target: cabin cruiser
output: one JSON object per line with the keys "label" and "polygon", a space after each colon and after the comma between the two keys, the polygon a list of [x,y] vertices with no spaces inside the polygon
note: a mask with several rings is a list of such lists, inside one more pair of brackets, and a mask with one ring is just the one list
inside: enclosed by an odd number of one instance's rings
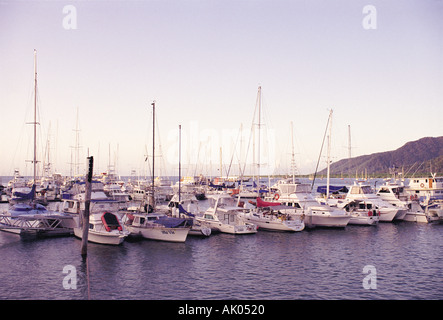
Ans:
{"label": "cabin cruiser", "polygon": [[293,207],[283,206],[279,203],[262,201],[262,199],[257,197],[256,199],[255,208],[243,213],[243,215],[247,221],[254,223],[261,229],[271,231],[283,231],[294,232],[301,231],[305,228],[304,219],[304,215],[299,216],[293,213],[296,211]]}
{"label": "cabin cruiser", "polygon": [[344,209],[351,214],[351,219],[349,220],[349,224],[358,225],[371,225],[373,226],[378,224],[380,215],[380,212],[372,202],[366,201],[355,200],[347,203],[342,203]]}
{"label": "cabin cruiser", "polygon": [[182,181],[177,181],[176,184],[175,184],[171,186],[174,193],[174,194],[178,194],[180,188],[180,193],[183,194],[187,194],[194,195],[197,199],[198,200],[205,200],[206,198],[205,192],[205,188],[203,184],[205,179],[201,176],[197,177],[185,177],[180,180]]}
{"label": "cabin cruiser", "polygon": [[443,201],[441,200],[436,200],[429,205],[425,207],[425,211],[427,216],[428,222],[433,223],[443,223]]}
{"label": "cabin cruiser", "polygon": [[409,194],[405,191],[406,187],[403,182],[399,181],[388,181],[383,185],[379,188],[376,194],[383,200],[392,204],[393,205],[406,211],[403,221],[417,222],[428,223],[428,218],[425,211],[419,203],[418,197]]}
{"label": "cabin cruiser", "polygon": [[[90,242],[102,244],[117,245],[121,244],[124,240],[130,233],[125,229],[117,215],[110,212],[104,212],[102,213],[96,213],[90,214],[89,220],[88,235],[88,241]],[[81,239],[83,234],[82,222],[77,220],[81,218],[78,216],[74,218],[77,226],[74,229],[74,235]]]}
{"label": "cabin cruiser", "polygon": [[246,220],[242,215],[242,214],[246,209],[236,206],[235,201],[230,195],[226,194],[218,194],[220,195],[208,196],[210,206],[203,214],[203,216],[196,217],[197,221],[201,222],[201,224],[211,228],[212,232],[219,232],[233,234],[253,234],[257,232],[257,225]]}
{"label": "cabin cruiser", "polygon": [[413,178],[409,180],[409,184],[405,188],[405,193],[411,197],[419,201],[421,205],[429,205],[432,201],[439,200],[443,200],[443,177],[437,177],[436,174],[432,174],[431,177],[417,178]]}
{"label": "cabin cruiser", "polygon": [[351,215],[343,210],[336,207],[329,206],[328,203],[320,203],[311,195],[311,185],[309,184],[296,182],[292,183],[285,181],[280,181],[271,189],[274,189],[273,197],[267,198],[288,206],[293,207],[296,211],[296,215],[304,215],[304,223],[308,228],[321,227],[346,227],[346,226],[351,218]]}
{"label": "cabin cruiser", "polygon": [[374,193],[369,185],[361,183],[357,184],[356,181],[349,189],[344,202],[350,202],[355,200],[364,201],[371,201],[374,206],[380,210],[380,221],[386,222],[390,222],[396,219],[402,220],[406,214],[406,209],[395,206],[388,202],[383,200]]}

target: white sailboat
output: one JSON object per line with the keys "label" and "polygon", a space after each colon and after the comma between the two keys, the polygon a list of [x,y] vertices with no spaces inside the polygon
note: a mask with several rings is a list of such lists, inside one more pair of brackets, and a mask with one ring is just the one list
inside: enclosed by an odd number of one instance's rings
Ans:
{"label": "white sailboat", "polygon": [[66,228],[66,223],[72,219],[62,214],[48,211],[45,207],[36,201],[37,149],[37,134],[36,130],[38,122],[37,121],[37,53],[34,49],[34,121],[30,123],[33,124],[34,139],[33,150],[33,183],[31,188],[27,187],[24,179],[16,169],[14,173],[14,178],[10,183],[11,190],[10,207],[5,213],[0,215],[0,230],[20,234],[33,234],[47,236],[71,234],[72,229]]}
{"label": "white sailboat", "polygon": [[144,238],[154,240],[176,242],[185,242],[191,226],[186,219],[169,217],[159,211],[155,205],[155,153],[155,100],[152,104],[153,110],[153,139],[152,162],[152,181],[151,198],[152,212],[147,213],[137,212],[125,214],[123,218],[124,223],[132,236],[141,236]]}
{"label": "white sailboat", "polygon": [[185,242],[187,238],[191,225],[187,224],[187,219],[173,218],[158,212],[148,213],[149,214],[141,213],[127,213],[123,219],[125,226],[129,231],[131,236],[140,236],[146,239],[173,242]]}

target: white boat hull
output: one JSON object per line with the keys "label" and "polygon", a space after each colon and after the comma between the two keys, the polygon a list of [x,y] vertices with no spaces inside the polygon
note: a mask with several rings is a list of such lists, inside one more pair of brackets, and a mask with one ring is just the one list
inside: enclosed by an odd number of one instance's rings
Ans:
{"label": "white boat hull", "polygon": [[323,227],[342,228],[346,227],[352,217],[349,215],[341,215],[317,214],[307,214],[304,221],[307,227],[311,228],[316,227]]}
{"label": "white boat hull", "polygon": [[252,214],[253,215],[245,215],[246,220],[258,226],[259,230],[261,229],[271,231],[282,231],[295,232],[302,231],[305,226],[304,222],[300,220],[282,220],[277,218],[273,219],[269,219],[264,217],[257,216]]}
{"label": "white boat hull", "polygon": [[188,235],[193,236],[202,236],[206,237],[210,236],[212,232],[211,228],[203,226],[193,226],[189,231]]}
{"label": "white boat hull", "polygon": [[398,210],[397,209],[385,208],[380,208],[380,221],[385,222],[392,222],[396,215]]}
{"label": "white boat hull", "polygon": [[252,234],[257,232],[257,226],[252,223],[247,223],[243,225],[234,225],[226,224],[215,221],[214,222],[210,221],[202,221],[202,223],[208,226],[211,230],[215,232],[219,232],[231,234]]}
{"label": "white boat hull", "polygon": [[371,225],[369,226],[377,225],[379,221],[379,217],[377,216],[352,216],[350,220],[349,219],[349,224],[356,225]]}
{"label": "white boat hull", "polygon": [[404,220],[404,219],[407,214],[407,209],[405,208],[403,209],[399,209],[396,214],[394,218],[396,220]]}
{"label": "white boat hull", "polygon": [[171,228],[163,227],[159,225],[159,226],[148,227],[128,226],[127,227],[131,234],[135,236],[141,236],[146,239],[162,241],[175,242],[185,242],[190,229],[188,228]]}
{"label": "white boat hull", "polygon": [[[88,241],[91,242],[100,244],[117,245],[121,244],[124,240],[128,234],[126,233],[116,231],[106,232],[96,232],[89,230],[88,233]],[[75,228],[74,229],[74,235],[79,238],[82,239],[83,233],[82,228],[77,227]]]}
{"label": "white boat hull", "polygon": [[429,222],[428,219],[427,215],[423,212],[407,212],[403,220],[405,221],[412,222],[427,223]]}

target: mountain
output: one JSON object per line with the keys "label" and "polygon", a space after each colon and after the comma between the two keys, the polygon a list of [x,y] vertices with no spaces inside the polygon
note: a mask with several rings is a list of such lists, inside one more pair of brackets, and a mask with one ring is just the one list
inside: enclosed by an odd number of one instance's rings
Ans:
{"label": "mountain", "polygon": [[[401,171],[403,169],[407,178],[413,174],[429,175],[431,171],[439,175],[443,175],[443,136],[441,137],[426,137],[416,141],[412,141],[393,151],[383,152],[365,155],[349,159],[343,159],[331,164],[331,175],[356,176],[356,172],[360,176],[366,172],[369,176],[389,174],[389,169],[395,166]],[[322,175],[327,174],[325,169],[318,173]]]}

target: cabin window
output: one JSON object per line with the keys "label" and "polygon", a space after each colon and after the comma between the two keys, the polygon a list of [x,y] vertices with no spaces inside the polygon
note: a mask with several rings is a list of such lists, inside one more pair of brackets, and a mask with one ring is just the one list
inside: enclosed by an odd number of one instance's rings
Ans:
{"label": "cabin window", "polygon": [[213,217],[212,215],[205,214],[204,218],[205,216],[205,219],[211,219],[212,221]]}
{"label": "cabin window", "polygon": [[89,224],[89,229],[93,230],[94,229],[94,225],[93,224]]}
{"label": "cabin window", "polygon": [[140,217],[139,220],[140,220],[140,224],[144,224],[144,223],[146,219],[144,217]]}
{"label": "cabin window", "polygon": [[381,188],[379,192],[380,193],[389,193],[389,189],[383,188]]}

